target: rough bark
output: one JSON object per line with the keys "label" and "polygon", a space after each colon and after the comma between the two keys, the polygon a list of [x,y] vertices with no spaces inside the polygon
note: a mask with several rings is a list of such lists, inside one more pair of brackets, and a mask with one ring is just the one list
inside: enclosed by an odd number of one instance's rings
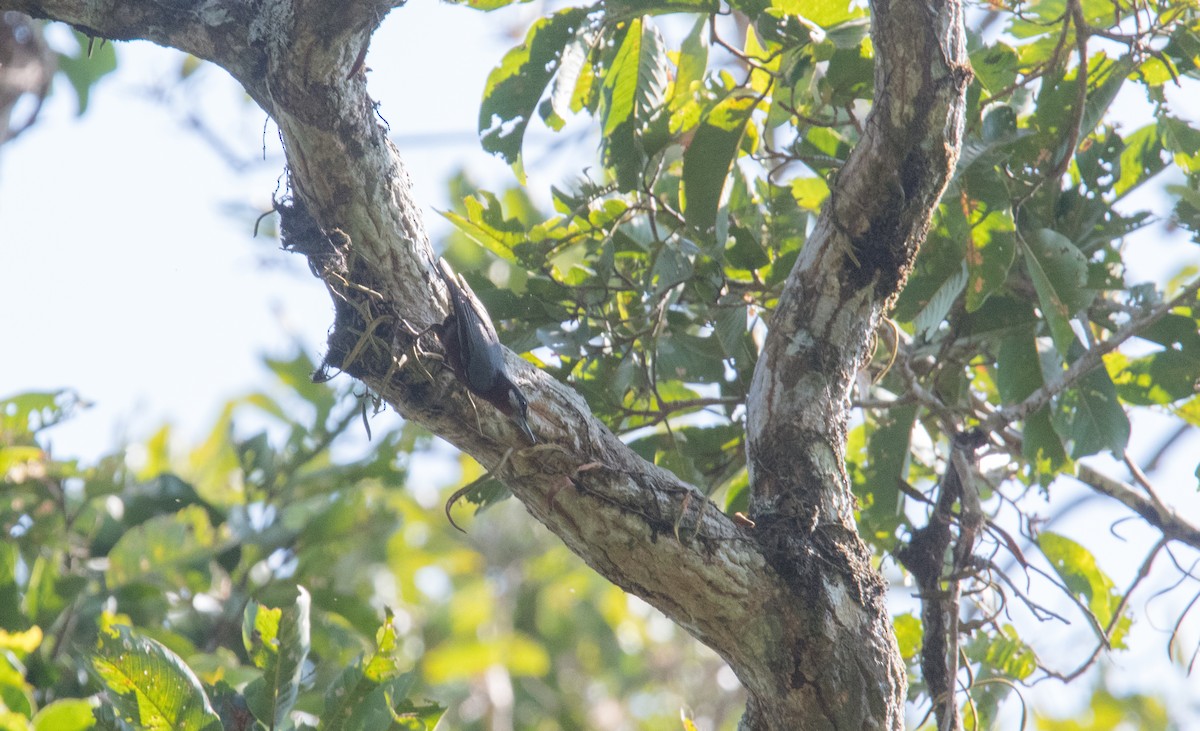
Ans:
{"label": "rough bark", "polygon": [[431,251],[406,172],[380,124],[356,63],[389,3],[315,0],[211,0],[184,7],[148,1],[0,0],[0,7],[67,22],[86,32],[113,39],[146,39],[195,54],[228,70],[281,128],[295,201],[282,209],[285,243],[305,254],[327,285],[337,312],[327,362],[362,380],[407,418],[418,421],[493,469],[533,514],[606,578],[651,603],[727,660],[749,692],[743,729],[901,729],[906,680],[884,604],[884,586],[855,530],[843,460],[849,387],[879,320],[903,282],[958,153],[967,78],[960,1],[876,0],[873,6],[877,99],[862,141],[833,186],[833,195],[793,272],[773,317],[748,407],[753,529],[733,523],[695,489],[637,456],[595,419],[578,395],[509,352],[509,368],[531,402],[530,422],[543,443],[527,449],[513,425],[484,402],[470,399],[448,369],[436,367],[424,352],[438,348],[428,337],[416,343],[411,334],[443,319],[449,308],[430,268]]}

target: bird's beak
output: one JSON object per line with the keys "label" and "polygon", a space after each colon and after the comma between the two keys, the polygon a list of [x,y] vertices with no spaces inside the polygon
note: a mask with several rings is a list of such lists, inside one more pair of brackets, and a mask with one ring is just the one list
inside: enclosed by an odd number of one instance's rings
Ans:
{"label": "bird's beak", "polygon": [[525,416],[518,413],[512,418],[531,444],[537,444],[538,441],[527,422]]}

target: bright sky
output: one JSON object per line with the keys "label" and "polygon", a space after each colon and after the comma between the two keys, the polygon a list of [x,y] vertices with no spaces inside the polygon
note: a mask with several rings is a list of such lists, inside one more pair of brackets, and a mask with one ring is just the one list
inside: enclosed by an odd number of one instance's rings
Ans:
{"label": "bright sky", "polygon": [[[265,382],[261,354],[288,355],[297,341],[319,356],[332,318],[328,296],[300,257],[280,253],[273,238],[252,239],[249,207],[266,208],[283,167],[273,127],[265,132],[268,160],[240,173],[224,162],[211,142],[187,126],[187,116],[197,114],[242,161],[261,161],[264,117],[218,69],[202,69],[204,94],[175,90],[181,55],[143,43],[118,45],[119,71],[100,85],[84,118],[74,118],[74,94],[61,82],[36,127],[0,150],[0,310],[4,316],[0,355],[0,397],[27,390],[72,387],[95,405],[52,433],[56,453],[89,459],[109,451],[125,438],[143,438],[167,419],[179,426],[185,441],[199,437],[225,400]],[[505,165],[481,151],[473,131],[486,73],[518,39],[499,36],[498,26],[533,12],[527,7],[496,17],[426,0],[417,0],[392,13],[371,44],[369,83],[409,168],[432,231],[445,226],[433,209],[448,207],[444,181],[463,164],[490,183],[509,180]],[[1159,279],[1198,259],[1196,247],[1160,228],[1138,240],[1132,280]],[[1156,682],[1183,698],[1200,690],[1197,682],[1169,672]],[[1173,466],[1180,493],[1195,497],[1194,480],[1186,482],[1195,462]],[[1181,114],[1200,119],[1200,95],[1179,94]],[[1095,530],[1095,512],[1066,519],[1070,532]],[[1136,686],[1139,664],[1119,655],[1115,661]],[[1160,658],[1166,637],[1150,636],[1147,650]],[[1131,452],[1143,455],[1152,445],[1138,432]],[[540,164],[536,154],[526,162],[535,175]],[[1165,213],[1169,205],[1159,197],[1154,206]],[[170,104],[155,98],[168,89]]]}
{"label": "bright sky", "polygon": [[[260,354],[287,355],[297,341],[319,356],[332,318],[328,296],[300,257],[280,253],[273,238],[252,239],[253,207],[267,208],[283,166],[275,128],[263,132],[265,115],[246,102],[240,88],[219,69],[205,67],[201,83],[175,92],[182,55],[145,43],[118,43],[119,70],[99,85],[83,118],[76,118],[74,93],[61,80],[34,128],[0,150],[0,256],[5,274],[0,293],[0,312],[5,312],[4,356],[0,358],[0,396],[27,390],[72,387],[95,405],[53,432],[55,449],[62,454],[97,456],[127,437],[143,437],[168,418],[192,435],[210,423],[224,400],[265,381]],[[486,74],[513,41],[499,36],[495,17],[425,0],[393,13],[372,41],[370,89],[401,148],[432,230],[444,225],[433,209],[448,207],[445,180],[463,164],[492,179],[508,169],[480,149],[473,129]],[[257,165],[240,174],[186,120],[199,116],[239,159]],[[166,89],[172,104],[155,99]],[[261,161],[264,138],[269,161]]]}

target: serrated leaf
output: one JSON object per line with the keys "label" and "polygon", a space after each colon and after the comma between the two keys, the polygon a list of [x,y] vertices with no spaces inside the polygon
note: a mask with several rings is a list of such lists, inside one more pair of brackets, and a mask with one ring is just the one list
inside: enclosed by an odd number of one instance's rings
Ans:
{"label": "serrated leaf", "polygon": [[99,632],[98,647],[92,658],[93,668],[107,689],[107,697],[115,711],[127,722],[155,731],[173,731],[182,729],[202,731],[220,731],[221,723],[202,687],[199,680],[181,658],[157,641],[137,635],[128,627],[109,624]]}
{"label": "serrated leaf", "polygon": [[1085,288],[1087,277],[1087,260],[1075,245],[1063,235],[1049,229],[1040,229],[1024,239],[1022,249],[1026,265],[1036,290],[1042,315],[1059,352],[1066,355],[1077,340],[1070,321],[1074,314],[1088,304],[1095,293]]}
{"label": "serrated leaf", "polygon": [[569,113],[579,110],[574,105],[576,90],[579,86],[580,76],[587,64],[589,52],[589,45],[580,33],[568,43],[562,52],[558,72],[555,76],[549,97],[543,104],[542,119],[555,131],[561,130]]}
{"label": "serrated leaf", "polygon": [[666,140],[664,124],[653,124],[663,110],[669,80],[667,56],[661,34],[649,18],[631,20],[626,30],[611,65],[603,75],[600,110],[605,166],[613,172],[622,191],[632,190],[639,184],[646,155],[654,153]]}

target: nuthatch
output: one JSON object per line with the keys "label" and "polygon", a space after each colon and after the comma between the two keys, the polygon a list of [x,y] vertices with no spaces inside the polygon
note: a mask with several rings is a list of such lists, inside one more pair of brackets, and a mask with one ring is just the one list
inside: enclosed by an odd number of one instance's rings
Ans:
{"label": "nuthatch", "polygon": [[484,399],[510,417],[531,442],[537,442],[527,422],[528,403],[524,395],[508,376],[505,365],[503,349],[488,315],[479,302],[462,287],[444,259],[436,261],[435,269],[447,288],[451,301],[452,311],[445,321],[433,327],[443,346],[452,369],[468,390]]}

